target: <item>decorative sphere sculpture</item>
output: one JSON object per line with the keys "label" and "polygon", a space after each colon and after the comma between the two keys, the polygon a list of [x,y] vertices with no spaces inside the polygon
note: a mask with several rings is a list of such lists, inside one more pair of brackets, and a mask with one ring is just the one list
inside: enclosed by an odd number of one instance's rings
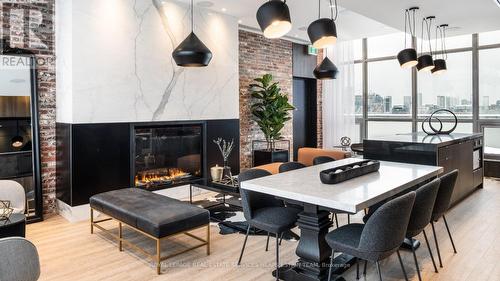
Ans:
{"label": "decorative sphere sculpture", "polygon": [[340,141],[341,145],[341,146],[345,146],[346,147],[351,145],[351,139],[349,137],[345,136],[343,137],[342,137]]}

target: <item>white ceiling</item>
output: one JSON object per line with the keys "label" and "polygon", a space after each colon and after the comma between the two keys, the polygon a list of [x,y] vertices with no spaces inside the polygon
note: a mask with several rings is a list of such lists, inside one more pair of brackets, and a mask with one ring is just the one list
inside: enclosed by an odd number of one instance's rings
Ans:
{"label": "white ceiling", "polygon": [[[392,33],[398,30],[404,30],[404,9],[414,6],[420,6],[420,17],[432,15],[437,17],[435,23],[439,24],[446,23],[450,25],[449,36],[468,34],[496,30],[500,30],[500,7],[496,5],[496,0],[338,0],[340,11],[337,23],[337,28],[340,40],[348,40]],[[259,30],[255,16],[257,9],[267,0],[195,0],[196,7],[205,7],[215,12],[227,14],[240,19],[240,25],[244,28]],[[318,2],[314,0],[287,0],[291,13],[293,28],[287,37],[293,40],[302,41],[309,41],[306,30],[308,25],[318,17]],[[330,17],[329,0],[322,0],[322,17]],[[189,4],[190,0],[179,0]]]}
{"label": "white ceiling", "polygon": [[[343,8],[339,6],[339,14],[337,22],[337,27],[339,40],[348,40],[386,34],[395,32],[396,30],[362,15]],[[260,30],[256,18],[256,13],[258,9],[267,0],[197,0],[194,4],[198,7],[205,7],[215,12],[227,14],[239,18],[241,27],[253,30]],[[293,40],[304,41],[309,41],[307,34],[307,26],[313,21],[318,18],[318,0],[289,0],[287,3],[290,9],[293,27],[286,37]],[[322,17],[330,17],[330,13],[329,0],[321,0],[322,4]],[[180,0],[189,4],[190,0]]]}
{"label": "white ceiling", "polygon": [[378,21],[394,28],[404,30],[404,9],[414,6],[420,7],[419,13],[420,17],[431,16],[436,16],[435,24],[449,24],[450,28],[448,35],[452,36],[469,34],[496,30],[500,30],[500,6],[496,4],[496,0],[393,0],[340,0],[339,4],[349,9]]}

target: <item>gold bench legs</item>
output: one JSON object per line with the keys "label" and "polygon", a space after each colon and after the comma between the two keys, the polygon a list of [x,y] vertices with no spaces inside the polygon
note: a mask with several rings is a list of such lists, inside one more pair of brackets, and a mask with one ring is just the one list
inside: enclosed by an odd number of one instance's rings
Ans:
{"label": "gold bench legs", "polygon": [[[119,251],[123,251],[123,243],[141,252],[150,258],[156,261],[156,268],[157,274],[161,274],[161,262],[172,257],[176,256],[203,246],[206,246],[206,251],[207,255],[210,255],[210,224],[199,227],[194,228],[185,232],[173,234],[165,237],[159,238],[153,236],[123,222],[114,218],[107,218],[95,221],[94,218],[93,210],[91,207],[90,214],[90,231],[92,235],[94,232],[94,226],[101,230],[105,233],[117,239]],[[161,254],[161,241],[162,239],[178,235],[184,234],[190,237],[202,242],[202,243],[197,245],[170,255],[162,257]],[[144,235],[156,241],[156,255],[152,255],[146,251],[142,248],[127,240],[123,238],[123,225],[127,225],[127,226]],[[106,229],[98,224],[102,222],[111,220],[113,219],[118,221],[118,235],[117,235]],[[188,232],[194,230],[205,227],[206,227],[206,239],[200,238]]]}

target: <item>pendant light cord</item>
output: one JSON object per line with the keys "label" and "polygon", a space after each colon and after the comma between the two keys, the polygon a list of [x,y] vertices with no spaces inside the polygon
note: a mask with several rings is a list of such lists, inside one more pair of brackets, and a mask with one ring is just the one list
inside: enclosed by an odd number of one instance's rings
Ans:
{"label": "pendant light cord", "polygon": [[191,29],[193,33],[194,31],[194,9],[193,0],[191,0]]}
{"label": "pendant light cord", "polygon": [[443,53],[443,57],[446,61],[448,58],[446,43],[446,26],[442,26],[441,29],[442,27],[442,43]]}
{"label": "pendant light cord", "polygon": [[428,41],[429,47],[429,51],[431,56],[433,55],[431,43],[431,32],[432,22],[432,18],[428,18],[430,19],[426,19],[425,24],[426,22],[427,34]]}
{"label": "pendant light cord", "polygon": [[[335,8],[335,13],[334,13],[333,9],[332,0],[329,0],[330,4],[331,15],[331,19],[334,21],[336,21],[338,17],[338,11],[337,0],[334,0]],[[335,16],[333,15],[335,14]]]}

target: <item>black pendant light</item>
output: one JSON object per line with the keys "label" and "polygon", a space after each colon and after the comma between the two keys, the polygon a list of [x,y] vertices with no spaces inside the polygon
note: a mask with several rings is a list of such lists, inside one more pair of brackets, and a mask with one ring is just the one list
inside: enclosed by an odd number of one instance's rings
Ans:
{"label": "black pendant light", "polygon": [[211,52],[202,41],[198,38],[194,32],[194,9],[193,0],[191,0],[191,32],[180,44],[172,53],[173,58],[178,66],[187,67],[203,67],[207,66],[210,62],[212,58],[212,54]]}
{"label": "black pendant light", "polygon": [[261,6],[258,10],[256,16],[258,23],[263,33],[266,38],[278,38],[283,36],[291,30],[292,26],[291,21],[290,12],[285,0],[284,1],[278,0],[270,0]]}
{"label": "black pendant light", "polygon": [[332,61],[327,57],[325,57],[321,64],[316,67],[313,72],[314,76],[318,79],[320,80],[335,79],[338,73],[338,69]]}
{"label": "black pendant light", "polygon": [[332,46],[336,43],[337,39],[337,31],[335,21],[338,15],[337,0],[335,0],[335,15],[334,17],[332,1],[330,0],[331,18],[321,18],[321,1],[323,0],[318,0],[318,19],[311,23],[307,29],[308,35],[313,46],[314,47],[320,49]]}
{"label": "black pendant light", "polygon": [[410,68],[416,66],[418,62],[417,59],[417,51],[413,48],[407,48],[407,25],[410,31],[411,38],[410,42],[412,42],[415,35],[415,31],[416,27],[415,23],[416,11],[420,8],[416,7],[414,7],[405,10],[405,49],[398,53],[397,58],[402,68]]}
{"label": "black pendant light", "polygon": [[[447,24],[442,24],[436,28],[436,50],[437,52],[438,36],[438,32],[439,32],[441,47],[441,54],[440,58],[435,59],[434,62],[435,67],[431,70],[432,74],[437,74],[435,75],[441,74],[447,71],[446,58],[447,60],[446,43],[446,30]],[[438,57],[438,55],[435,56]]]}
{"label": "black pendant light", "polygon": [[436,18],[434,16],[430,16],[428,17],[423,19],[422,24],[421,48],[421,52],[423,52],[424,29],[424,24],[425,22],[425,27],[429,44],[429,54],[425,54],[420,56],[418,59],[417,69],[420,71],[430,71],[435,68],[434,62],[432,56],[432,48],[430,40],[430,34],[431,32],[432,20]]}
{"label": "black pendant light", "polygon": [[11,143],[12,147],[17,148],[19,148],[23,146],[24,141],[23,137],[19,135],[19,121],[16,121],[16,136],[15,136],[11,139]]}

